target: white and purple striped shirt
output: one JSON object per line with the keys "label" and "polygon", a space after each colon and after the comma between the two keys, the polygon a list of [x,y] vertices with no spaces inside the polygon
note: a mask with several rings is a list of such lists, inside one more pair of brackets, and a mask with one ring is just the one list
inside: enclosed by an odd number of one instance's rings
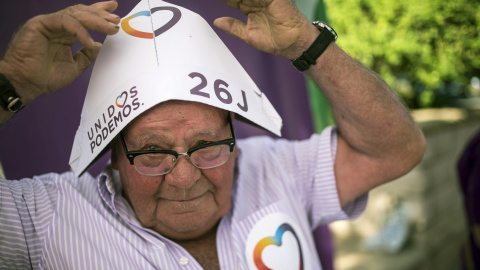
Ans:
{"label": "white and purple striped shirt", "polygon": [[[106,171],[95,179],[87,174],[77,179],[71,171],[63,174],[48,174],[18,181],[0,180],[0,269],[201,269],[201,267],[185,249],[155,232],[141,226],[128,202],[122,196],[118,173],[107,166]],[[217,233],[217,247],[219,262],[222,269],[254,269],[261,266],[290,268],[302,265],[304,269],[321,269],[315,249],[311,232],[316,226],[336,220],[357,217],[366,207],[367,195],[363,196],[342,210],[339,203],[333,170],[333,164],[336,148],[336,134],[334,129],[328,128],[320,135],[313,135],[310,139],[303,141],[274,140],[265,136],[237,141],[240,152],[238,167],[239,175],[233,191],[233,202],[231,211],[220,222]]]}

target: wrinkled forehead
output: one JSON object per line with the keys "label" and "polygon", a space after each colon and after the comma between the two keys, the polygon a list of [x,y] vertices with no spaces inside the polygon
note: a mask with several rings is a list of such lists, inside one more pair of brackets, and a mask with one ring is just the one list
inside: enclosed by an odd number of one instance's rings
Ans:
{"label": "wrinkled forehead", "polygon": [[209,125],[222,126],[227,124],[228,120],[227,116],[229,112],[220,108],[197,102],[177,100],[170,100],[158,104],[141,114],[129,123],[125,128],[123,132],[128,132],[133,128],[137,128],[145,126],[155,122],[163,122],[168,123],[173,126],[179,126],[193,121],[199,125]]}

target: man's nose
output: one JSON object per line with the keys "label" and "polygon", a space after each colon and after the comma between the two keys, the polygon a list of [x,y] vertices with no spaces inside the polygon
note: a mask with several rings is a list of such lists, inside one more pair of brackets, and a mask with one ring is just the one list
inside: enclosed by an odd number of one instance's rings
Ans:
{"label": "man's nose", "polygon": [[170,173],[166,174],[165,181],[169,184],[178,188],[187,189],[191,188],[200,177],[201,175],[200,169],[196,168],[190,161],[188,155],[179,155],[175,166]]}

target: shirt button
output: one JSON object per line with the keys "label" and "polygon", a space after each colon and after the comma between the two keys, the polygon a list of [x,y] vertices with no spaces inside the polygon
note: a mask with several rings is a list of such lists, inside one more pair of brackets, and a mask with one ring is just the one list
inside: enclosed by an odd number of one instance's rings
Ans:
{"label": "shirt button", "polygon": [[187,265],[189,261],[187,257],[182,256],[179,260],[180,265],[185,266]]}

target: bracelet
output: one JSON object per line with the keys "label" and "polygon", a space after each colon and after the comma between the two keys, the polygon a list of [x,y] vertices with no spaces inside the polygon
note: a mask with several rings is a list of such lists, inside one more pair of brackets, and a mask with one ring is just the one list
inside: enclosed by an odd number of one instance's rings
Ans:
{"label": "bracelet", "polygon": [[0,105],[4,110],[16,113],[17,112],[21,109],[23,108],[23,103],[21,99],[17,93],[16,93],[15,89],[8,79],[2,74],[0,72]]}

